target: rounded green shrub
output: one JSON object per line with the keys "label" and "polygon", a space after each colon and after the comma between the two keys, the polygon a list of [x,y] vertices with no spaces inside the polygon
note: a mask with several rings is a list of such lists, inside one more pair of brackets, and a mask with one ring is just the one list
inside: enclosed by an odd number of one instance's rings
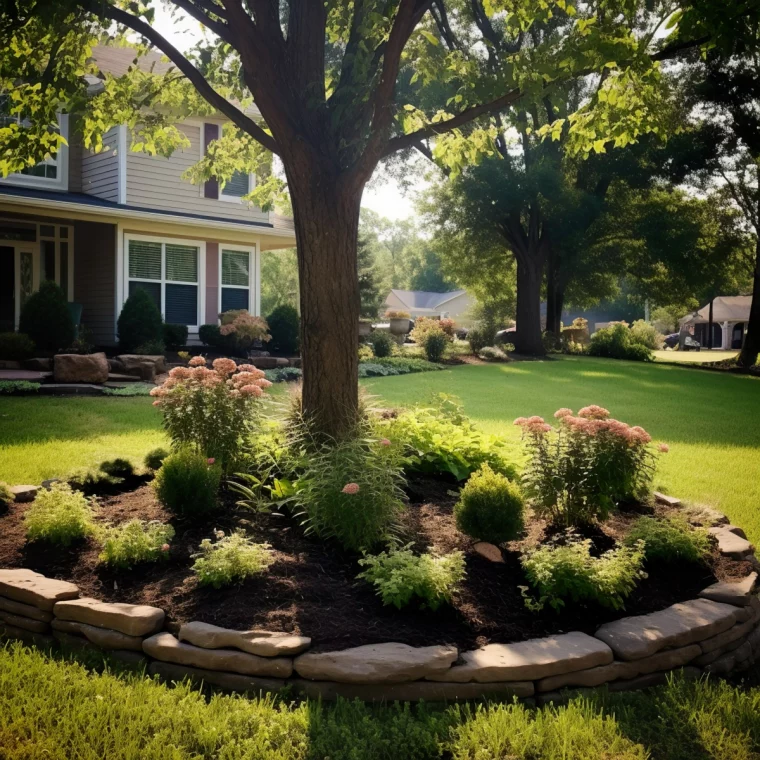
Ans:
{"label": "rounded green shrub", "polygon": [[425,333],[422,339],[422,346],[427,360],[431,362],[439,362],[443,356],[450,341],[450,339],[442,329],[431,329]]}
{"label": "rounded green shrub", "polygon": [[151,343],[163,341],[163,324],[160,312],[151,296],[143,288],[137,288],[127,299],[118,318],[117,327],[120,348],[126,352],[132,352],[139,347]]}
{"label": "rounded green shrub", "polygon": [[459,501],[455,506],[454,513],[458,529],[473,538],[497,544],[517,539],[524,528],[524,500],[519,486],[501,474],[493,471],[488,464],[484,464],[468,480],[461,492]]}
{"label": "rounded green shrub", "polygon": [[101,463],[99,469],[108,475],[115,478],[127,478],[134,475],[134,467],[130,461],[123,458],[116,458],[112,460],[107,460]]}
{"label": "rounded green shrub", "polygon": [[162,465],[164,460],[169,456],[169,452],[164,448],[158,447],[151,450],[145,455],[144,462],[145,467],[153,471],[158,470]]}
{"label": "rounded green shrub", "polygon": [[281,304],[275,308],[267,318],[271,339],[268,345],[273,351],[286,354],[293,354],[299,350],[300,338],[299,334],[300,326],[300,319],[297,311],[291,304]]}
{"label": "rounded green shrub", "polygon": [[391,356],[396,344],[392,336],[389,332],[382,330],[375,330],[367,337],[367,341],[372,347],[373,353],[376,358],[385,358]]}
{"label": "rounded green shrub", "polygon": [[208,585],[217,589],[237,582],[241,582],[247,578],[264,573],[273,562],[273,553],[269,545],[254,543],[240,530],[226,536],[222,531],[216,531],[217,543],[205,538],[201,543],[200,551],[193,566],[200,585]]}
{"label": "rounded green shrub", "polygon": [[476,355],[483,349],[489,346],[493,346],[496,338],[496,331],[492,326],[481,324],[468,329],[467,337],[467,341],[470,347],[471,352]]}
{"label": "rounded green shrub", "polygon": [[23,305],[20,316],[19,332],[27,335],[39,349],[46,351],[56,351],[69,347],[75,339],[75,327],[64,291],[54,282],[44,280],[40,285],[39,290],[31,295]]}
{"label": "rounded green shrub", "polygon": [[199,338],[205,345],[219,350],[234,356],[244,355],[237,346],[236,340],[234,335],[222,335],[220,331],[220,326],[215,324],[206,324],[199,327]]}
{"label": "rounded green shrub", "polygon": [[41,489],[24,516],[27,539],[31,541],[44,541],[60,546],[67,547],[74,541],[85,537],[95,532],[94,511],[91,501],[83,494],[73,490],[67,483],[55,483],[48,489]]}
{"label": "rounded green shrub", "polygon": [[194,449],[188,447],[180,449],[166,458],[157,473],[153,483],[157,498],[164,506],[175,514],[186,517],[199,517],[207,515],[215,511],[218,505],[218,493],[221,477],[221,467]]}
{"label": "rounded green shrub", "polygon": [[163,326],[163,342],[167,350],[176,351],[187,345],[188,333],[188,326],[181,324],[175,324],[165,323]]}
{"label": "rounded green shrub", "polygon": [[625,544],[631,546],[640,541],[644,541],[644,551],[646,559],[669,563],[679,561],[696,563],[704,560],[710,551],[710,541],[706,531],[692,528],[684,518],[672,517],[665,519],[643,516],[636,521],[624,540]]}
{"label": "rounded green shrub", "polygon": [[36,346],[29,336],[23,333],[9,332],[0,333],[0,359],[14,361],[22,361],[32,357]]}

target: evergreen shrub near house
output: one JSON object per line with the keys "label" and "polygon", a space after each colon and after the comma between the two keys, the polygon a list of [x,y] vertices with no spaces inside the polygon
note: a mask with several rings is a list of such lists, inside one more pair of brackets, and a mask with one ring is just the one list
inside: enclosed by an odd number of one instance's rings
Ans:
{"label": "evergreen shrub near house", "polygon": [[641,319],[633,322],[630,328],[631,340],[635,343],[641,344],[654,351],[662,349],[664,345],[665,336],[659,333],[656,327],[645,320]]}
{"label": "evergreen shrub near house", "polygon": [[521,533],[524,525],[524,502],[519,486],[501,474],[494,472],[488,464],[484,464],[468,480],[461,492],[459,500],[454,509],[454,513],[458,529],[472,538],[498,544],[517,539]]}
{"label": "evergreen shrub near house", "polygon": [[222,335],[220,331],[220,326],[213,324],[204,324],[199,329],[199,339],[207,346],[217,349],[222,352],[237,356],[244,353],[237,345],[234,335]]}
{"label": "evergreen shrub near house", "polygon": [[22,361],[32,357],[36,346],[29,336],[23,333],[9,332],[0,333],[0,359],[12,361]]}
{"label": "evergreen shrub near house", "polygon": [[451,339],[441,328],[427,330],[422,338],[422,346],[427,360],[431,362],[438,362],[442,359]]}
{"label": "evergreen shrub near house", "polygon": [[19,328],[19,332],[27,335],[40,350],[54,352],[70,346],[75,338],[75,327],[66,297],[62,289],[53,281],[43,281],[40,285],[39,290],[28,297],[21,310]]}
{"label": "evergreen shrub near house", "polygon": [[166,349],[173,351],[177,351],[187,344],[188,334],[188,326],[181,324],[175,324],[165,323],[163,326],[163,339]]}
{"label": "evergreen shrub near house", "polygon": [[281,304],[275,308],[266,319],[271,337],[268,347],[276,352],[284,354],[294,354],[298,352],[300,343],[300,320],[297,310],[291,304]]}
{"label": "evergreen shrub near house", "polygon": [[150,295],[143,288],[137,288],[127,299],[118,318],[117,325],[119,344],[122,351],[130,353],[147,344],[152,343],[163,342],[163,324],[160,312]]}
{"label": "evergreen shrub near house", "polygon": [[389,332],[382,330],[374,330],[367,338],[368,344],[372,347],[373,353],[376,358],[385,358],[391,356],[397,344]]}

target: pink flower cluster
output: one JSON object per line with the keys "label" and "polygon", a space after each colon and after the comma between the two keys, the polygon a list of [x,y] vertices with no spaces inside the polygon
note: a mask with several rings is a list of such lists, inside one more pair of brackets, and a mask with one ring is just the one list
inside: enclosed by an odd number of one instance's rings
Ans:
{"label": "pink flower cluster", "polygon": [[537,435],[542,435],[551,431],[553,427],[546,422],[541,416],[532,416],[528,418],[522,417],[515,419],[514,425],[522,427],[525,432]]}
{"label": "pink flower cluster", "polygon": [[554,415],[571,431],[588,435],[594,437],[604,434],[612,436],[629,444],[647,444],[651,442],[651,437],[641,426],[630,426],[625,423],[609,417],[609,411],[596,405],[591,405],[580,410],[577,417],[573,415],[572,410],[565,408],[558,410]]}
{"label": "pink flower cluster", "polygon": [[342,493],[350,495],[354,495],[358,493],[360,489],[359,485],[355,482],[351,482],[346,484],[342,489]]}
{"label": "pink flower cluster", "polygon": [[[610,416],[610,412],[606,409],[597,405],[591,405],[581,409],[578,413],[578,416],[582,418],[596,420],[607,420]],[[571,410],[566,410],[571,412]]]}

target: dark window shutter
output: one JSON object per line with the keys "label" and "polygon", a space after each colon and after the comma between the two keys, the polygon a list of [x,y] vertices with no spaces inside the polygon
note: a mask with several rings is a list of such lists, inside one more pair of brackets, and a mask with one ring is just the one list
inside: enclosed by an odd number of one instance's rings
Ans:
{"label": "dark window shutter", "polygon": [[[207,153],[209,144],[219,138],[219,125],[205,122],[204,127],[204,157]],[[219,195],[219,184],[217,178],[211,178],[204,183],[204,197],[214,199],[218,199]]]}

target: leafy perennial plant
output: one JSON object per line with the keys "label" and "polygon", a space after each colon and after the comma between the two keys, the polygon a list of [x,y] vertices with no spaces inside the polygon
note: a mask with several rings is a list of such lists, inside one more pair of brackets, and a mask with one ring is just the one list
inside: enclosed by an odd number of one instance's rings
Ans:
{"label": "leafy perennial plant", "polygon": [[265,379],[264,372],[249,364],[238,365],[229,358],[217,358],[209,368],[204,357],[198,356],[190,360],[190,367],[175,367],[163,385],[150,392],[155,398],[154,404],[163,412],[164,426],[174,446],[188,445],[195,447],[206,456],[215,458],[226,471],[235,455],[240,440],[251,427],[255,420],[258,401],[271,383]]}

